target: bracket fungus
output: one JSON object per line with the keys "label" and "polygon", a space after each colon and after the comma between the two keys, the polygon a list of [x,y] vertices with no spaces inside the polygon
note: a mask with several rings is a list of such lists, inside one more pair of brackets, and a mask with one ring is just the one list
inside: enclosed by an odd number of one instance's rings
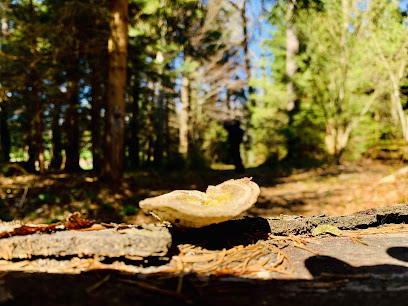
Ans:
{"label": "bracket fungus", "polygon": [[194,190],[176,190],[163,195],[143,200],[139,203],[142,210],[151,213],[162,221],[167,221],[177,226],[184,227],[192,227],[197,228],[226,221],[237,216],[255,204],[260,192],[259,186],[248,178],[234,180],[232,179],[215,186],[208,186],[205,193]]}

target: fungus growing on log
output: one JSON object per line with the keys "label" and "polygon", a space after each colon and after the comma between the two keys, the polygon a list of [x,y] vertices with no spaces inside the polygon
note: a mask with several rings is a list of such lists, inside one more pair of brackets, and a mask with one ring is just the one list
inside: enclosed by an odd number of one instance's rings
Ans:
{"label": "fungus growing on log", "polygon": [[197,228],[226,221],[235,217],[251,207],[255,204],[260,192],[259,186],[248,178],[244,178],[236,180],[232,179],[215,186],[209,186],[205,193],[194,190],[178,190],[156,197],[146,199],[140,202],[140,206],[143,211],[151,213],[162,221],[167,221],[177,226],[184,227],[192,227]]}

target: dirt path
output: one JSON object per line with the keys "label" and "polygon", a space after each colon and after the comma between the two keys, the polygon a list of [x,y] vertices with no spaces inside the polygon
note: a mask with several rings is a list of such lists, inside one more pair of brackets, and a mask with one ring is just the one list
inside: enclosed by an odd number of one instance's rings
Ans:
{"label": "dirt path", "polygon": [[377,162],[366,161],[360,164],[350,164],[323,169],[301,171],[284,178],[280,178],[275,186],[261,186],[261,192],[256,206],[246,213],[250,216],[276,216],[281,214],[310,216],[323,214],[330,215],[345,215],[370,208],[395,205],[401,203],[408,203],[408,174],[394,175],[395,181],[381,183],[382,179],[394,173],[405,165],[388,165]]}

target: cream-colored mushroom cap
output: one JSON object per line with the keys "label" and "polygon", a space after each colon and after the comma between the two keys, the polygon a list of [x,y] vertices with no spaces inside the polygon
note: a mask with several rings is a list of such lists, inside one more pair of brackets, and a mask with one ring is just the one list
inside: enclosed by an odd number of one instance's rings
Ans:
{"label": "cream-colored mushroom cap", "polygon": [[226,221],[237,216],[254,205],[256,203],[260,190],[258,185],[251,181],[251,177],[235,180],[229,180],[216,186],[209,186],[205,193],[194,190],[178,190],[159,196],[143,200],[139,204],[142,210],[151,213],[163,221],[167,221],[177,226],[188,227],[201,227]]}

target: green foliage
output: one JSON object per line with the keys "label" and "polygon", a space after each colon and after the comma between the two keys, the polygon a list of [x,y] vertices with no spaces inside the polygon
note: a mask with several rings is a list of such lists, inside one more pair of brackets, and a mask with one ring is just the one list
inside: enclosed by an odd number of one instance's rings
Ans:
{"label": "green foliage", "polygon": [[120,215],[124,215],[128,216],[137,214],[140,209],[137,207],[130,205],[125,205],[124,209],[120,212]]}
{"label": "green foliage", "polygon": [[45,224],[51,224],[60,222],[61,220],[57,218],[48,218],[45,222]]}
{"label": "green foliage", "polygon": [[227,132],[222,125],[212,120],[209,127],[205,132],[204,137],[203,148],[205,152],[205,156],[213,163],[228,163],[228,149],[226,139],[227,141]]}
{"label": "green foliage", "polygon": [[114,206],[113,208],[112,204],[108,203],[102,203],[101,207],[103,207],[101,208],[107,211],[112,212],[114,211]]}
{"label": "green foliage", "polygon": [[[286,106],[288,99],[286,92],[287,76],[285,71],[286,61],[286,1],[277,2],[270,17],[271,22],[275,25],[272,39],[265,44],[276,58],[271,67],[274,79],[272,83],[264,77],[251,81],[259,90],[253,96],[255,104],[251,109],[255,149],[260,146],[264,149],[261,155],[280,156],[274,148],[285,147],[285,139],[297,138],[296,146],[304,159],[312,157],[323,158],[326,154],[338,161],[344,153],[347,158],[357,159],[374,143],[385,137],[397,138],[408,134],[404,127],[406,96],[402,95],[401,89],[408,79],[406,41],[408,30],[398,7],[397,1],[384,2],[379,0],[367,2],[364,9],[353,1],[326,1],[302,3],[295,7],[293,22],[300,42],[300,49],[296,59],[298,70],[293,78],[300,107],[289,126],[287,119]],[[395,124],[398,117],[402,128],[398,131]],[[270,143],[271,139],[280,139],[280,143]]]}

